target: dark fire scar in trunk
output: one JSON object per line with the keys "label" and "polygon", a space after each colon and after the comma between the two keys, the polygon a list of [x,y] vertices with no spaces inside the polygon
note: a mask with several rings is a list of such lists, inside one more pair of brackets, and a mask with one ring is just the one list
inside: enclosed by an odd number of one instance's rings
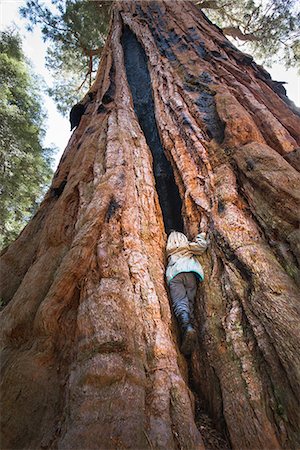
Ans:
{"label": "dark fire scar in trunk", "polygon": [[183,222],[181,213],[182,203],[177,186],[175,182],[173,170],[171,164],[166,157],[162,145],[158,131],[155,115],[150,75],[147,65],[147,58],[144,50],[132,31],[125,25],[122,37],[122,44],[124,52],[125,67],[128,81],[132,95],[134,107],[139,123],[152,154],[153,158],[153,168],[159,200],[162,211],[165,229],[167,233],[172,229],[179,231],[183,231]]}

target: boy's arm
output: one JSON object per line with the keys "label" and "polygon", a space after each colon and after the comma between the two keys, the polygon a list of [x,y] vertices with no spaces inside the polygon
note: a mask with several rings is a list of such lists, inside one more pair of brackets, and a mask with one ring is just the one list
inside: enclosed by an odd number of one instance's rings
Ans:
{"label": "boy's arm", "polygon": [[206,234],[204,233],[199,233],[195,238],[195,242],[190,242],[189,244],[189,248],[195,255],[199,255],[205,252],[208,246],[208,240],[206,240]]}

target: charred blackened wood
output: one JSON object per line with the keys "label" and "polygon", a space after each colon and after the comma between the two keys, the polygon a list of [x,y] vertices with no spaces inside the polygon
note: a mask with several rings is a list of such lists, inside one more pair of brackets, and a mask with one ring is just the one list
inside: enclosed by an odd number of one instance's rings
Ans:
{"label": "charred blackened wood", "polygon": [[177,185],[176,184],[172,167],[165,155],[159,135],[154,112],[154,103],[150,77],[147,65],[147,58],[144,50],[133,33],[126,26],[122,38],[122,43],[124,50],[126,72],[133,99],[134,107],[142,130],[153,157],[153,169],[156,182],[156,187],[164,221],[165,229],[168,232],[172,229],[183,231],[183,222],[181,213],[182,203]]}
{"label": "charred blackened wood", "polygon": [[51,190],[53,197],[58,198],[60,197],[67,183],[67,179],[64,179],[57,188],[52,188]]}
{"label": "charred blackened wood", "polygon": [[80,122],[83,114],[85,114],[88,106],[88,104],[93,102],[95,97],[95,93],[91,91],[83,98],[80,102],[73,106],[70,112],[70,120],[71,130],[79,125]]}
{"label": "charred blackened wood", "polygon": [[85,111],[86,107],[86,106],[80,103],[74,105],[71,110],[70,113],[70,119],[71,131],[76,127],[78,126]]}

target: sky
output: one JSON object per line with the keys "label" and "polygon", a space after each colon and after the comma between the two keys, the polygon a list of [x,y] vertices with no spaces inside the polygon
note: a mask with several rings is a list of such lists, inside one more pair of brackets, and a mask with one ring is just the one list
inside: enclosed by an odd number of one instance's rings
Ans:
{"label": "sky", "polygon": [[[31,60],[34,72],[42,76],[47,84],[51,85],[52,78],[45,66],[46,45],[43,41],[38,27],[35,27],[34,32],[27,32],[25,27],[26,21],[20,18],[18,13],[18,9],[25,4],[25,0],[0,0],[0,31],[13,24],[17,25],[23,39],[23,48],[25,55]],[[58,148],[53,167],[55,169],[66,146],[71,135],[69,120],[61,115],[57,110],[54,101],[43,93],[44,108],[47,112],[48,118],[46,124],[46,134],[44,142],[44,146],[48,146],[53,145]],[[273,80],[282,81],[286,81],[285,87],[289,98],[298,106],[300,106],[300,79],[297,73],[296,69],[285,69],[281,64],[275,64],[270,68],[266,68],[271,75]]]}

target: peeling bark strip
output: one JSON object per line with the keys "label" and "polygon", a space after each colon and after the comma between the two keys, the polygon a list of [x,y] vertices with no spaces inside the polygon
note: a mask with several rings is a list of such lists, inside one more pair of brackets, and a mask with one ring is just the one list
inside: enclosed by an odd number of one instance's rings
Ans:
{"label": "peeling bark strip", "polygon": [[181,215],[182,202],[179,193],[174,177],[172,167],[165,155],[159,135],[155,117],[152,89],[149,72],[147,66],[147,59],[144,50],[128,27],[125,27],[122,37],[122,43],[124,51],[124,59],[127,76],[133,99],[134,107],[142,130],[153,157],[153,169],[156,182],[156,187],[162,211],[166,232],[168,233],[173,229],[179,231],[183,231],[183,223]]}
{"label": "peeling bark strip", "polygon": [[[214,25],[190,2],[173,0],[157,2],[118,2],[114,5],[111,29],[102,56],[96,81],[82,102],[88,106],[64,153],[50,189],[35,216],[17,239],[1,256],[1,297],[6,305],[1,314],[2,388],[1,440],[3,448],[96,449],[124,448],[201,449],[212,448],[211,437],[220,434],[219,447],[225,442],[233,449],[298,449],[300,445],[299,428],[300,356],[299,317],[299,285],[300,244],[299,233],[300,180],[297,161],[300,142],[300,120],[283,91],[279,91],[267,72],[234,47]],[[180,209],[186,233],[192,238],[200,229],[209,233],[211,244],[209,251],[202,259],[206,278],[200,289],[196,309],[198,347],[187,365],[178,348],[176,325],[171,316],[164,278],[166,230],[180,217]],[[216,429],[212,431],[205,427],[206,422]]]}

